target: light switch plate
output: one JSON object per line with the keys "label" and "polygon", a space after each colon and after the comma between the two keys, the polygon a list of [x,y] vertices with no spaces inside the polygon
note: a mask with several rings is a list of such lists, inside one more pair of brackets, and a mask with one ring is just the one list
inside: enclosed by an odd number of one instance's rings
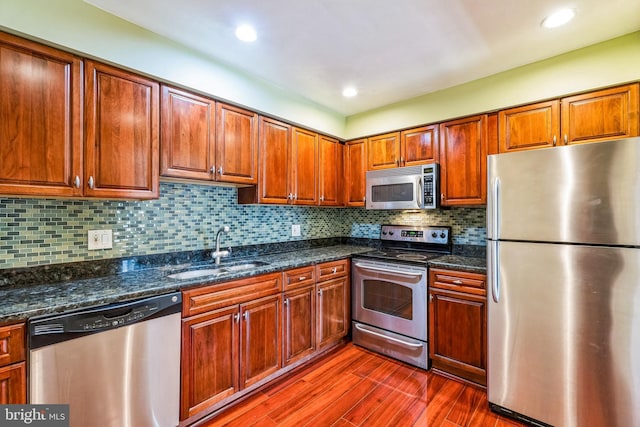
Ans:
{"label": "light switch plate", "polygon": [[111,249],[112,247],[112,230],[109,229],[105,230],[88,230],[88,250]]}
{"label": "light switch plate", "polygon": [[301,236],[301,231],[299,223],[294,225],[292,225],[291,231],[291,235],[294,237]]}

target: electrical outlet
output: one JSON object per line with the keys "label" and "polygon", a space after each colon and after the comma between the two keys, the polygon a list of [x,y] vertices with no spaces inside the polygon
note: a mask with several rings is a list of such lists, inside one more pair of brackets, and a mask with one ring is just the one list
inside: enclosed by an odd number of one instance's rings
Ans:
{"label": "electrical outlet", "polygon": [[294,237],[301,236],[301,231],[299,223],[294,225],[292,225],[291,231],[291,235]]}
{"label": "electrical outlet", "polygon": [[88,250],[108,249],[112,249],[112,230],[109,229],[105,230],[88,230]]}

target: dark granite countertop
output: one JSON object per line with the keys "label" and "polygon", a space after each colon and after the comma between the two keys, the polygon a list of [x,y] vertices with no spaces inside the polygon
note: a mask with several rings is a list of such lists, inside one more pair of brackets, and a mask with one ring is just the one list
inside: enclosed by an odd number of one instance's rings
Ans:
{"label": "dark granite countertop", "polygon": [[457,270],[475,273],[486,274],[486,258],[475,257],[456,255],[448,255],[433,259],[427,262],[430,268],[440,268]]}
{"label": "dark granite countertop", "polygon": [[[184,280],[170,279],[167,275],[176,272],[215,266],[211,261],[202,261],[202,258],[189,258],[183,264],[173,262],[162,266],[137,269],[132,271],[107,274],[98,277],[64,280],[58,271],[47,276],[47,269],[31,276],[28,271],[21,271],[27,280],[15,280],[15,284],[0,287],[2,302],[0,306],[0,324],[22,321],[35,316],[48,315],[83,308],[108,304],[171,292],[201,285],[232,280],[350,257],[355,254],[369,251],[373,247],[357,244],[337,244],[321,247],[301,248],[284,252],[230,258],[227,262],[236,264],[245,260],[266,262],[267,265],[213,277],[208,276]],[[452,269],[486,274],[486,259],[474,256],[446,255],[427,262],[430,267]],[[40,282],[36,284],[32,283],[36,277]],[[64,266],[63,271],[73,267]]]}
{"label": "dark granite countertop", "polygon": [[[92,278],[31,285],[6,286],[1,288],[2,302],[0,306],[0,323],[8,323],[24,320],[35,316],[58,313],[86,307],[102,305],[171,292],[199,285],[232,280],[244,277],[268,273],[345,258],[372,249],[366,246],[337,245],[250,257],[269,264],[243,271],[226,274],[215,278],[203,277],[186,280],[171,279],[166,276],[174,272],[214,264],[210,262],[172,265]],[[241,262],[242,258],[232,258],[233,263]]]}

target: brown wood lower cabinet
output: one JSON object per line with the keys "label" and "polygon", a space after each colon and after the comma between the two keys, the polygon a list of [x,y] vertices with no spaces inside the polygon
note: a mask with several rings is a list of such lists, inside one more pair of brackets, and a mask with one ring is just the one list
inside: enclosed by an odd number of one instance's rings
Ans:
{"label": "brown wood lower cabinet", "polygon": [[486,386],[487,303],[485,286],[486,276],[479,274],[431,268],[429,284],[429,350],[432,367]]}
{"label": "brown wood lower cabinet", "polygon": [[[295,269],[190,289],[183,292],[182,349],[182,384],[180,417],[184,426],[207,414],[218,409],[293,368],[307,362],[341,341],[348,332],[349,322],[349,259],[344,259]],[[316,284],[315,277],[322,277],[323,281]]]}
{"label": "brown wood lower cabinet", "polygon": [[26,376],[25,357],[26,353],[25,332],[25,325],[22,324],[0,327],[0,404],[26,404]]}

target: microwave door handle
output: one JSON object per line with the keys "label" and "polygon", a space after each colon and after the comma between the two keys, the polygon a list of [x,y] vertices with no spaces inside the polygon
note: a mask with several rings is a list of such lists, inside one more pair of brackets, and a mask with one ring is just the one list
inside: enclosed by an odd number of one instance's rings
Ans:
{"label": "microwave door handle", "polygon": [[417,203],[419,208],[424,208],[424,204],[423,185],[423,179],[420,175],[418,178],[417,176],[417,183],[416,187],[418,191],[418,193],[416,196]]}

